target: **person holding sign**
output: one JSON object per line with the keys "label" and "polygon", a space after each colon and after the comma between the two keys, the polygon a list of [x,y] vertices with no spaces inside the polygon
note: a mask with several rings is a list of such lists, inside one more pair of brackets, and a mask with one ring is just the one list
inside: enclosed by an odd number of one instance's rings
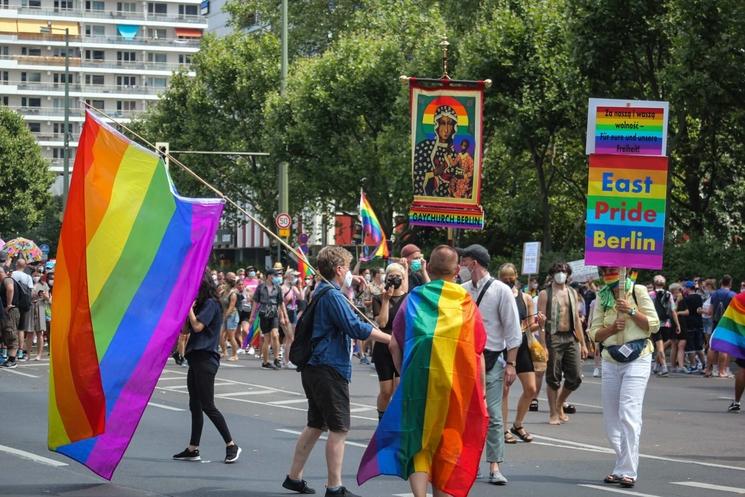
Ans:
{"label": "person holding sign", "polygon": [[[602,346],[602,395],[603,417],[607,436],[616,456],[615,468],[603,481],[609,484],[618,484],[627,489],[635,485],[639,460],[639,444],[642,422],[642,410],[644,397],[651,370],[652,355],[655,349],[649,337],[658,331],[660,324],[654,304],[645,287],[638,285],[623,275],[624,285],[617,298],[613,290],[620,286],[620,279],[605,286],[599,293],[589,332],[591,339]],[[608,275],[619,274],[619,267],[600,267],[600,272],[608,282]]]}

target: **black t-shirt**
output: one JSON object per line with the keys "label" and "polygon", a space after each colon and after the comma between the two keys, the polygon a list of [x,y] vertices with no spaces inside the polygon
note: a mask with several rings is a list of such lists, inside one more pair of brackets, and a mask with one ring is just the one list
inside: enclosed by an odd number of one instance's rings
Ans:
{"label": "black t-shirt", "polygon": [[188,360],[191,352],[207,352],[212,359],[219,363],[220,355],[218,349],[220,334],[222,326],[222,309],[220,303],[214,299],[208,299],[204,303],[196,312],[197,320],[204,325],[204,329],[200,332],[190,331],[191,335],[188,342],[185,355]]}
{"label": "black t-shirt", "polygon": [[696,311],[703,306],[703,300],[700,294],[691,293],[683,299],[683,305],[689,310],[689,314],[686,318],[687,331],[691,331],[703,329],[703,320],[701,315]]}
{"label": "black t-shirt", "polygon": [[419,286],[425,284],[424,278],[420,272],[415,272],[409,271],[408,276],[408,290],[410,291]]}
{"label": "black t-shirt", "polygon": [[[385,326],[381,327],[380,329],[388,334],[392,334],[392,328],[394,320],[406,295],[405,293],[404,295],[391,297],[389,304],[389,313],[388,320]],[[380,313],[382,302],[381,296],[373,296],[373,314],[376,318]]]}
{"label": "black t-shirt", "polygon": [[271,291],[265,283],[261,283],[253,294],[253,301],[262,305],[263,306],[280,306],[283,301],[283,295],[280,287],[276,285],[272,285]]}
{"label": "black t-shirt", "polygon": [[3,308],[7,307],[9,304],[6,297],[6,286],[9,281],[11,285],[13,285],[14,289],[12,301],[10,304],[14,306],[18,306],[19,292],[18,284],[11,276],[7,276],[0,285],[0,299]]}

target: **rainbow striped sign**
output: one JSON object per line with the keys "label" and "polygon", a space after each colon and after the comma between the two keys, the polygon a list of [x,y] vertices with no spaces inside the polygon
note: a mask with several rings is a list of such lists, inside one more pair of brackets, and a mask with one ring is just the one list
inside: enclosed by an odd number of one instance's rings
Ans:
{"label": "rainbow striped sign", "polygon": [[668,115],[668,103],[659,101],[645,101],[602,99],[591,98],[589,101],[586,146],[586,154],[628,155],[635,156],[666,156]]}
{"label": "rainbow striped sign", "polygon": [[585,263],[589,265],[610,266],[623,266],[648,269],[661,269],[663,262],[668,161],[666,157],[638,157],[592,154],[589,159],[585,254]]}

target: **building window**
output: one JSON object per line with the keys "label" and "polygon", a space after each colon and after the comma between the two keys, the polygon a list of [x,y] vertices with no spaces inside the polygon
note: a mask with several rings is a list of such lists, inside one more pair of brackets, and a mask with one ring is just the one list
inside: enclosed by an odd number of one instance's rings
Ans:
{"label": "building window", "polygon": [[[53,132],[55,135],[64,134],[64,123],[53,123]],[[69,123],[68,126],[68,133],[73,133],[73,123]]]}
{"label": "building window", "polygon": [[21,55],[28,56],[41,56],[41,49],[39,48],[26,47],[22,47],[21,51]]}
{"label": "building window", "polygon": [[35,97],[22,97],[21,100],[21,106],[24,107],[37,107],[37,108],[41,107],[41,98]]}
{"label": "building window", "polygon": [[23,7],[40,9],[41,7],[41,0],[22,0],[21,2],[21,6]]}
{"label": "building window", "polygon": [[64,157],[64,150],[66,150],[62,147],[56,147],[52,149],[52,158],[55,159],[63,159]]}
{"label": "building window", "polygon": [[41,131],[41,123],[37,122],[29,122],[27,123],[29,130],[33,133],[40,133]]}
{"label": "building window", "polygon": [[[53,83],[58,84],[64,84],[65,80],[65,74],[63,73],[54,73],[53,76]],[[71,84],[73,83],[73,76],[72,74],[67,74],[70,85]]]}
{"label": "building window", "polygon": [[122,12],[133,13],[137,11],[136,4],[135,2],[117,2],[117,11]]}
{"label": "building window", "polygon": [[135,111],[137,106],[136,105],[136,101],[126,101],[128,100],[123,101],[119,100],[121,101],[117,101],[117,111]]}
{"label": "building window", "polygon": [[154,53],[150,52],[149,54],[148,52],[148,62],[159,63],[166,63],[167,61],[167,54],[163,53]]}
{"label": "building window", "polygon": [[104,75],[86,74],[85,77],[85,81],[86,85],[104,85]]}
{"label": "building window", "polygon": [[167,86],[167,78],[163,77],[151,77],[148,81],[148,85],[153,88],[158,89],[165,89]]}
{"label": "building window", "polygon": [[167,37],[167,30],[165,29],[158,29],[152,28],[151,31],[151,38],[154,39],[158,39],[165,40]]}
{"label": "building window", "polygon": [[97,100],[85,99],[86,103],[96,109],[101,110],[105,110],[105,104],[104,100]]}
{"label": "building window", "polygon": [[196,5],[179,5],[179,15],[182,16],[197,16],[198,14],[198,6]]}
{"label": "building window", "polygon": [[179,64],[191,64],[192,62],[192,55],[190,54],[179,54]]}
{"label": "building window", "polygon": [[9,104],[9,97],[4,95],[2,99],[3,105],[8,106]]}
{"label": "building window", "polygon": [[117,86],[126,88],[131,87],[137,87],[137,76],[117,76],[116,81],[117,79]]}
{"label": "building window", "polygon": [[54,9],[57,10],[71,10],[74,8],[73,5],[73,0],[54,0]]}
{"label": "building window", "polygon": [[132,51],[133,52],[124,52],[121,51],[117,52],[117,61],[122,62],[135,62],[136,60],[136,52]]}
{"label": "building window", "polygon": [[[66,53],[66,48],[64,47],[55,47],[53,51],[53,55],[56,57],[65,57]],[[71,46],[70,51],[70,57],[79,57],[79,53],[76,51],[79,50]]]}
{"label": "building window", "polygon": [[167,15],[167,4],[163,3],[148,3],[148,13],[152,14],[163,15]]}
{"label": "building window", "polygon": [[8,56],[9,54],[9,47],[7,46],[0,46],[0,56]]}
{"label": "building window", "polygon": [[9,78],[9,72],[7,71],[0,71],[0,84],[8,84]]}
{"label": "building window", "polygon": [[86,60],[103,61],[105,57],[105,52],[102,50],[86,50],[85,52],[85,56]]}
{"label": "building window", "polygon": [[104,25],[85,25],[85,35],[88,37],[94,36],[97,37],[104,37],[106,29]]}
{"label": "building window", "polygon": [[86,0],[85,5],[85,9],[88,11],[104,11],[105,9],[105,3],[104,1],[92,0]]}
{"label": "building window", "polygon": [[41,73],[39,72],[22,72],[21,75],[21,81],[24,82],[28,82],[37,83],[41,82]]}

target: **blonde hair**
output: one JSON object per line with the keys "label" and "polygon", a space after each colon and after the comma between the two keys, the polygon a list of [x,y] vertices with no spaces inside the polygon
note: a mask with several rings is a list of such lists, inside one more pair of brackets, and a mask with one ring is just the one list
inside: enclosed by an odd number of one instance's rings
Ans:
{"label": "blonde hair", "polygon": [[318,255],[317,262],[318,268],[320,273],[325,279],[330,280],[334,278],[336,273],[336,268],[339,266],[349,265],[353,258],[352,254],[347,250],[342,247],[336,246],[329,246],[322,248]]}
{"label": "blonde hair", "polygon": [[395,271],[400,273],[400,274],[405,276],[406,272],[404,268],[401,264],[397,263],[392,263],[387,266],[385,270],[385,274],[387,275],[390,273]]}
{"label": "blonde hair", "polygon": [[509,270],[513,271],[516,277],[520,275],[519,274],[517,270],[515,265],[512,263],[508,262],[503,264],[499,267],[498,274],[501,277],[503,273]]}

